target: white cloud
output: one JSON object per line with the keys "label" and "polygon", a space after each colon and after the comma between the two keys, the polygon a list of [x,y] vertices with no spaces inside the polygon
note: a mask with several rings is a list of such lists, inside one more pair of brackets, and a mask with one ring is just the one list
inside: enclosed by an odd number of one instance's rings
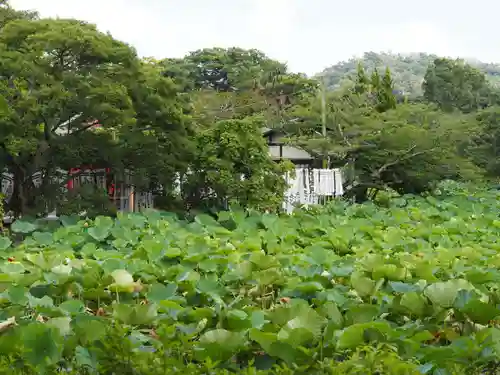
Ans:
{"label": "white cloud", "polygon": [[75,18],[81,19],[96,24],[100,30],[112,33],[114,37],[136,46],[148,41],[148,31],[155,27],[156,20],[154,16],[154,8],[141,6],[140,7],[139,2],[132,2],[121,0],[88,0],[84,1],[64,0],[10,0],[13,7],[20,9],[31,9],[38,10],[42,16],[48,17]]}
{"label": "white cloud", "polygon": [[102,31],[110,31],[114,37],[125,41],[135,46],[142,55],[165,57],[181,56],[190,51],[205,47],[218,46],[224,47],[239,46],[246,48],[258,48],[272,54],[276,58],[285,59],[290,45],[288,37],[293,30],[294,8],[288,0],[240,0],[229,8],[226,1],[214,0],[209,2],[193,0],[184,1],[182,5],[175,0],[144,0],[140,2],[124,0],[11,0],[12,6],[22,9],[36,9],[44,16],[81,19],[97,24]]}
{"label": "white cloud", "polygon": [[381,38],[383,50],[392,50],[396,52],[406,53],[411,52],[424,52],[434,53],[442,55],[451,55],[453,52],[453,47],[449,37],[444,31],[432,24],[428,23],[412,22],[414,23],[408,23],[385,27],[386,35]]}
{"label": "white cloud", "polygon": [[294,47],[290,52],[292,69],[314,73],[340,61],[346,60],[354,56],[360,56],[369,51],[379,52],[381,51],[399,53],[424,52],[447,56],[455,56],[461,52],[453,44],[446,31],[430,23],[421,22],[379,23],[351,24],[344,20],[344,22],[318,25],[317,27],[305,30],[296,36]]}
{"label": "white cloud", "polygon": [[141,55],[158,57],[179,57],[190,51],[207,47],[226,47],[235,46],[260,49],[271,57],[289,63],[290,69],[313,73],[329,65],[367,51],[428,52],[444,55],[471,55],[471,46],[477,46],[474,42],[467,43],[449,27],[457,25],[441,23],[428,17],[421,21],[398,8],[383,14],[384,18],[393,18],[395,22],[383,21],[377,7],[360,13],[354,17],[352,12],[367,5],[362,0],[355,6],[351,4],[336,5],[330,0],[162,0],[10,0],[15,8],[30,8],[39,10],[42,15],[77,18],[95,23],[102,31],[110,31],[113,36],[134,46]]}

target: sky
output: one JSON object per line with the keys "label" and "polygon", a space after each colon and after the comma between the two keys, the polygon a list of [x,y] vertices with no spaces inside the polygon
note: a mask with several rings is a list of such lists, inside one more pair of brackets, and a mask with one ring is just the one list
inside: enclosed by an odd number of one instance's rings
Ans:
{"label": "sky", "polygon": [[361,56],[365,51],[402,53],[425,52],[451,57],[475,58],[485,62],[500,62],[500,49],[497,42],[497,16],[500,12],[500,2],[493,0],[458,1],[446,0],[421,0],[413,2],[390,0],[377,1],[367,0],[344,1],[338,0],[10,0],[11,5],[16,8],[37,10],[44,17],[76,18],[94,23],[103,31],[109,31],[113,36],[134,46],[140,55],[157,58],[181,57],[190,51],[210,47],[238,47],[259,49],[272,58],[285,62],[292,71],[313,74],[340,61],[344,61],[354,56]]}

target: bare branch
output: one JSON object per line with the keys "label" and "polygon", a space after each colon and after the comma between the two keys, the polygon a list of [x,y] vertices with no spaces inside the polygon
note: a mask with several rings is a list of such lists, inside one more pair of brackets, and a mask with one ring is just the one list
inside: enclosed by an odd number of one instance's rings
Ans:
{"label": "bare branch", "polygon": [[86,125],[81,127],[81,128],[75,130],[68,134],[71,135],[76,135],[89,129],[98,125],[97,123],[93,123]]}
{"label": "bare branch", "polygon": [[373,172],[372,173],[372,177],[376,178],[377,177],[378,177],[385,171],[391,167],[398,164],[402,162],[431,151],[435,149],[430,149],[422,151],[412,152],[416,147],[416,145],[413,145],[407,150],[405,152],[402,156],[391,162],[385,164],[377,170]]}
{"label": "bare branch", "polygon": [[341,125],[340,122],[337,121],[337,127],[340,135],[346,144],[350,147],[352,147],[352,145],[348,139],[345,135],[344,133]]}

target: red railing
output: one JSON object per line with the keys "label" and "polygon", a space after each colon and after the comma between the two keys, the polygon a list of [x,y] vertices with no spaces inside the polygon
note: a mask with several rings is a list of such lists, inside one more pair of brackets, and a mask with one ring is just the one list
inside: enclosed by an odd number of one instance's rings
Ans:
{"label": "red railing", "polygon": [[[79,177],[78,174],[88,172],[92,173],[95,172],[104,171],[106,181],[108,176],[111,172],[111,168],[99,168],[89,165],[85,166],[82,166],[78,168],[71,168],[69,171],[69,177],[76,175],[75,178],[70,178],[67,184],[67,189],[70,190],[74,189],[74,185],[75,179]],[[115,190],[115,185],[112,181],[111,183],[107,184],[108,194],[110,197],[114,196]]]}

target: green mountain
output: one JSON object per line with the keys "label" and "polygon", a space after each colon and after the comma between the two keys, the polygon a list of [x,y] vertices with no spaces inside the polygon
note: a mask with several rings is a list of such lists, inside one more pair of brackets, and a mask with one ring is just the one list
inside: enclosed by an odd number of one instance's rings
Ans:
{"label": "green mountain", "polygon": [[[340,62],[328,68],[316,75],[317,78],[324,77],[325,83],[328,89],[334,89],[339,87],[348,82],[351,77],[355,76],[358,63],[361,62],[368,73],[376,68],[383,72],[387,66],[390,70],[397,90],[401,90],[409,95],[417,96],[422,93],[421,85],[428,66],[438,56],[425,53],[401,54],[366,52],[362,58],[352,58],[347,61]],[[485,63],[475,60],[464,59],[471,65],[484,72],[492,84],[500,86],[500,64],[489,63]]]}

